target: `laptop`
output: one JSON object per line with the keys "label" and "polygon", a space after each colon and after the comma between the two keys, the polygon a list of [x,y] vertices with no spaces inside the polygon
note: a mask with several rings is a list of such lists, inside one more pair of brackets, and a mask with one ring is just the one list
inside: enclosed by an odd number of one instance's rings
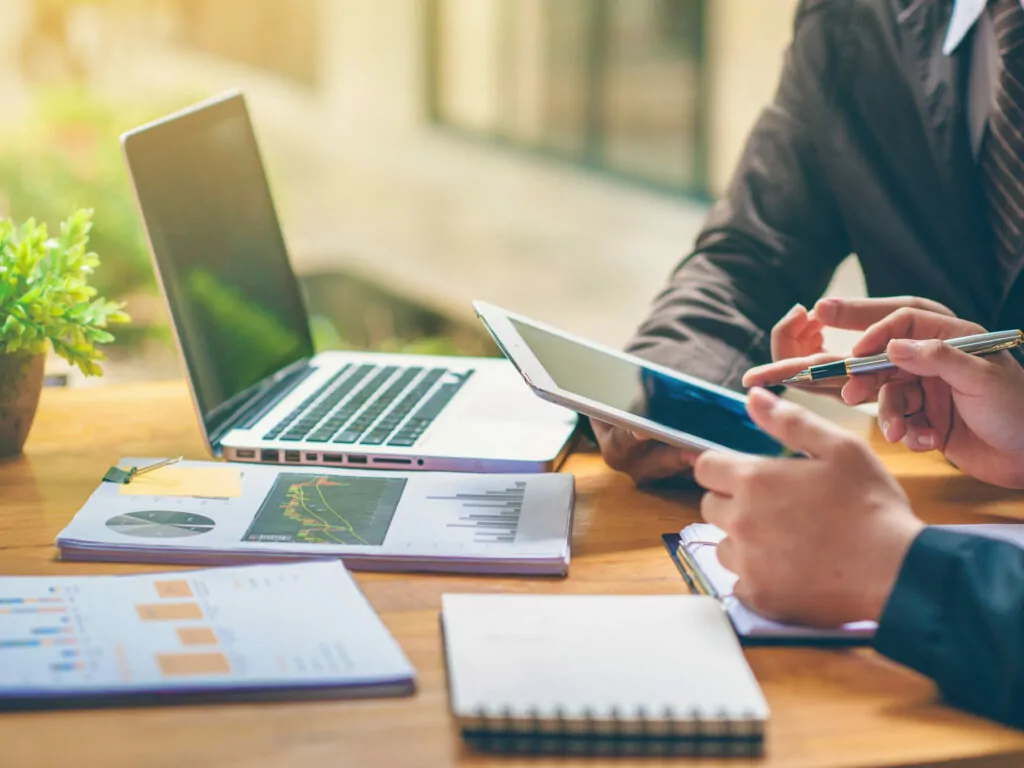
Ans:
{"label": "laptop", "polygon": [[455,471],[506,472],[545,471],[555,469],[566,453],[577,419],[574,413],[536,398],[505,359],[335,351],[314,354],[308,318],[289,259],[243,94],[233,91],[122,135],[122,144],[157,274],[184,362],[199,420],[211,453],[233,461]]}

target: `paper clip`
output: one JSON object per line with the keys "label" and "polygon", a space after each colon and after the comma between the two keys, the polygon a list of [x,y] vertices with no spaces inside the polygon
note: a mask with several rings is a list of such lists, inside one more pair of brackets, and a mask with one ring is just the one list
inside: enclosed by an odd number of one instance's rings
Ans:
{"label": "paper clip", "polygon": [[178,457],[164,460],[141,468],[133,467],[126,470],[116,466],[110,468],[103,477],[103,481],[120,484],[128,484],[136,477],[179,462],[183,460],[183,455]]}

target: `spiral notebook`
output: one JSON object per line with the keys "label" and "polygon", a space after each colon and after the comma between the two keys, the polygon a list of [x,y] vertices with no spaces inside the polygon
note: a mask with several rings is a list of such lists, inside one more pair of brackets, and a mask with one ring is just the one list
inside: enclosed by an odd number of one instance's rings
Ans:
{"label": "spiral notebook", "polygon": [[442,600],[442,618],[452,711],[469,746],[484,751],[537,753],[754,756],[762,754],[768,707],[721,605],[715,599],[695,596],[489,595],[445,594]]}
{"label": "spiral notebook", "polygon": [[721,602],[736,632],[744,641],[776,644],[799,643],[854,645],[870,643],[878,625],[872,621],[855,621],[834,629],[823,629],[780,623],[767,618],[749,609],[731,594],[737,579],[736,575],[722,566],[717,558],[717,545],[725,535],[721,529],[706,523],[688,525],[677,535],[665,535],[663,539],[677,565],[694,592],[713,597]]}
{"label": "spiral notebook", "polygon": [[[799,644],[805,643],[854,645],[871,643],[877,629],[875,621],[854,621],[833,629],[824,629],[781,623],[764,617],[743,605],[731,594],[738,576],[721,565],[717,556],[717,545],[726,535],[722,529],[708,523],[698,523],[687,526],[678,534],[667,534],[663,536],[664,543],[688,585],[694,593],[713,597],[721,602],[737,634],[747,643]],[[947,530],[1006,541],[1024,549],[1024,523],[1006,524],[980,524],[939,526]]]}

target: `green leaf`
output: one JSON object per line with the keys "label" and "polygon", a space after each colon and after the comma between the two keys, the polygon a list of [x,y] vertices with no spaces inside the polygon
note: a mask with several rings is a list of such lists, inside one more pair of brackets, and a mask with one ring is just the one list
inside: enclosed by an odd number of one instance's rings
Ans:
{"label": "green leaf", "polygon": [[92,210],[78,209],[60,225],[60,236],[50,238],[46,226],[30,219],[17,226],[9,219],[0,219],[0,352],[13,353],[21,351],[42,353],[49,342],[56,353],[90,376],[102,374],[99,362],[105,358],[96,346],[109,343],[115,338],[106,328],[108,324],[128,322],[130,318],[123,310],[122,304],[97,297],[97,290],[88,284],[89,275],[101,264],[97,254],[87,250],[92,223]]}

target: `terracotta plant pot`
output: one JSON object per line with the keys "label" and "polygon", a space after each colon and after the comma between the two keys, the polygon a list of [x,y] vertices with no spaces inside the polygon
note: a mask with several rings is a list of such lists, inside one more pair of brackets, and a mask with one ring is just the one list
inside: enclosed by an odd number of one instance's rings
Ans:
{"label": "terracotta plant pot", "polygon": [[14,456],[21,452],[29,433],[37,407],[44,379],[44,355],[8,355],[0,354],[0,458]]}

